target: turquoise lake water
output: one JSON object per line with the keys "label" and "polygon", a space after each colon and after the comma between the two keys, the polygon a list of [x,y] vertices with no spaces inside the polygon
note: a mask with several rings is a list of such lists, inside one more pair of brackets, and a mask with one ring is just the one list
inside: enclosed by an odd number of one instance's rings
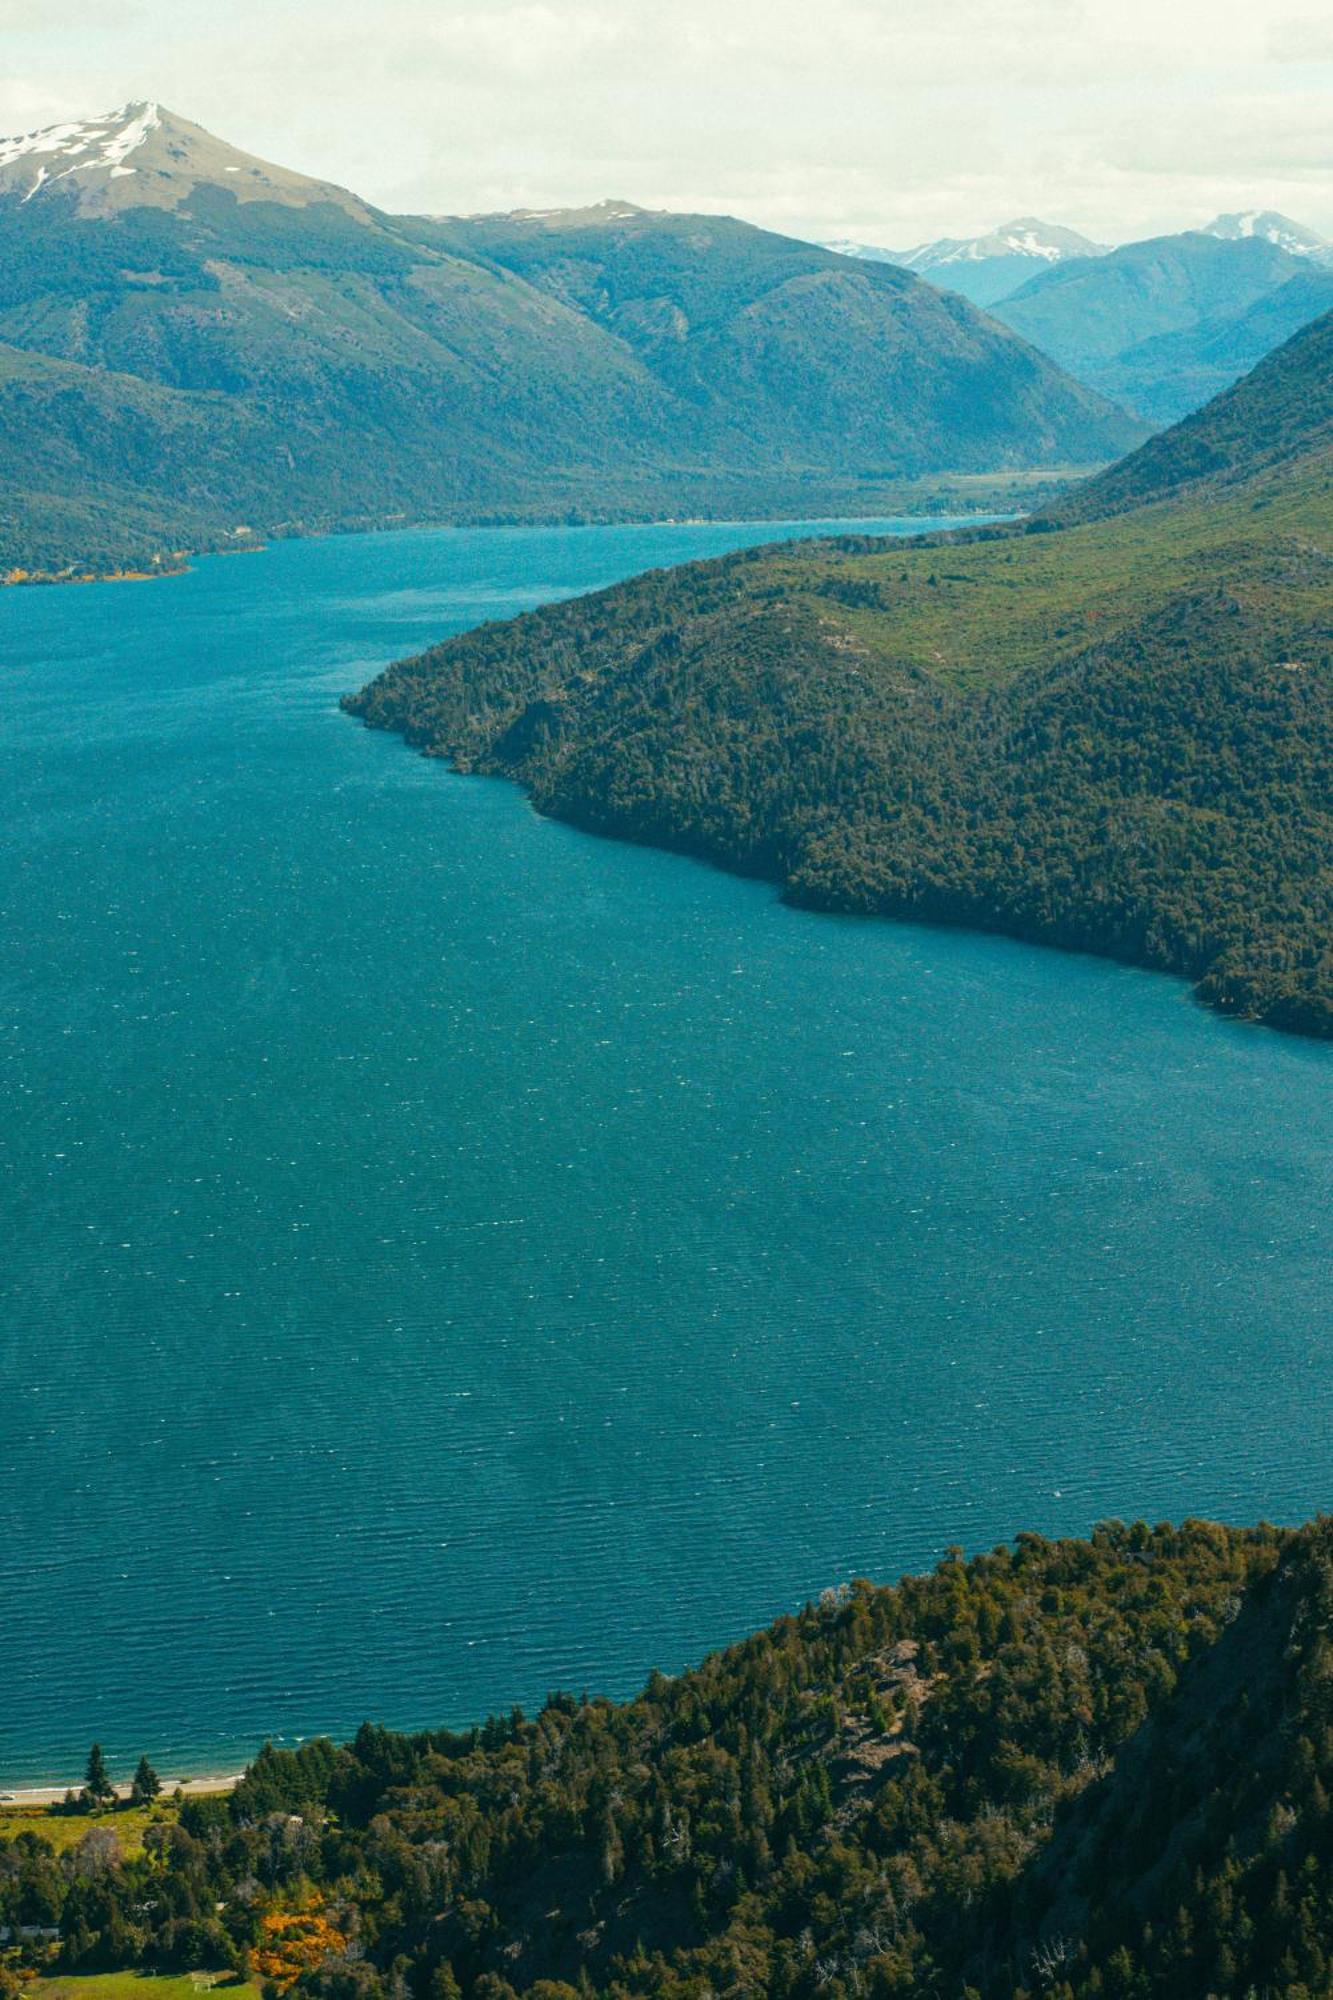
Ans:
{"label": "turquoise lake water", "polygon": [[1174,980],[991,939],[791,912],[764,886],[542,821],[507,784],[456,777],[338,714],[337,695],[433,637],[643,568],[774,536],[776,529],[711,527],[425,533],[284,545],[161,584],[0,594],[0,937],[0,1782],[74,1777],[94,1736],[120,1769],[145,1749],[164,1773],[237,1766],[265,1736],[466,1721],[559,1687],[625,1693],[854,1573],[883,1578],[1020,1530],[1082,1531],[1101,1515],[1299,1519],[1333,1501],[1333,1050],[1214,1019]]}

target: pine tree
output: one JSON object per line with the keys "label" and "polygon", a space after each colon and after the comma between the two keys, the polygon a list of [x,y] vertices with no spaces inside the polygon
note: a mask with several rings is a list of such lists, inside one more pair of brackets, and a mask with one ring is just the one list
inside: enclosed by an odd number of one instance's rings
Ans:
{"label": "pine tree", "polygon": [[140,1759],[132,1782],[130,1796],[132,1805],[142,1805],[150,1803],[161,1793],[161,1781],[145,1754]]}
{"label": "pine tree", "polygon": [[100,1744],[94,1743],[89,1754],[86,1770],[84,1796],[91,1805],[102,1805],[114,1799],[115,1790],[107,1772]]}

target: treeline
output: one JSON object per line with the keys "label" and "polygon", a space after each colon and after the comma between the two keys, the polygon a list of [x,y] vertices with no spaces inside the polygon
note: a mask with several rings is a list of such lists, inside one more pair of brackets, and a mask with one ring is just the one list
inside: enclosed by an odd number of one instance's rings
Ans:
{"label": "treeline", "polygon": [[886,1590],[856,1583],[624,1705],[554,1694],[535,1718],[515,1711],[468,1732],[399,1736],[367,1724],[351,1744],[263,1750],[231,1797],[189,1800],[128,1860],[101,1826],[61,1858],[35,1833],[0,1846],[0,1927],[54,1926],[49,1952],[62,1970],[233,1965],[272,1989],[342,2000],[477,2000],[737,1996],[1099,2000],[1327,1994],[1333,1977],[1333,1529],[1236,1531],[1194,1521],[1178,1529],[1107,1523],[1082,1543],[1034,1537]]}

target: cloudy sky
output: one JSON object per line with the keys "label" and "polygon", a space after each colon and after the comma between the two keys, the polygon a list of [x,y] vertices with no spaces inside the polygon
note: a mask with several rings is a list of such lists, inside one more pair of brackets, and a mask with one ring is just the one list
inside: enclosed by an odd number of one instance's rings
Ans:
{"label": "cloudy sky", "polygon": [[382,206],[438,212],[574,204],[616,194],[652,206],[729,211],[800,235],[856,237],[897,247],[1032,212],[1114,241],[1201,223],[1222,209],[1274,206],[1333,235],[1333,9],[1328,0],[877,0],[377,0],[96,0],[0,0],[0,132],[12,133],[151,96],[252,152],[353,187]]}

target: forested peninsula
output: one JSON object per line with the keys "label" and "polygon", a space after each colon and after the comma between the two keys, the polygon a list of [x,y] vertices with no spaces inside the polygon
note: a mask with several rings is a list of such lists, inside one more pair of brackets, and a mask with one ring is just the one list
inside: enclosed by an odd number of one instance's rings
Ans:
{"label": "forested peninsula", "polygon": [[1108,1522],[1080,1542],[1034,1536],[885,1589],[854,1582],[674,1679],[656,1673],[628,1704],[554,1692],[535,1717],[516,1710],[470,1730],[398,1735],[367,1724],[350,1744],[263,1750],[232,1795],[158,1806],[132,1851],[118,1849],[113,1813],[61,1852],[37,1830],[0,1843],[0,1932],[26,1932],[22,1957],[60,1970],[237,1968],[271,1996],[292,1993],[337,2000],[875,2000],[1135,2000],[1326,1994],[1333,1979],[1333,1528],[1234,1530],[1196,1521],[1177,1528]]}
{"label": "forested peninsula", "polygon": [[1214,1007],[1304,1034],[1333,1035],[1333,314],[1300,333],[1228,393],[1026,525],[902,543],[855,538],[758,550],[660,573],[464,635],[393,667],[344,706],[462,770],[507,774],[526,785],[539,808],[593,830],[682,850],[778,882],[789,900],[817,908],[969,925],[1186,974]]}

